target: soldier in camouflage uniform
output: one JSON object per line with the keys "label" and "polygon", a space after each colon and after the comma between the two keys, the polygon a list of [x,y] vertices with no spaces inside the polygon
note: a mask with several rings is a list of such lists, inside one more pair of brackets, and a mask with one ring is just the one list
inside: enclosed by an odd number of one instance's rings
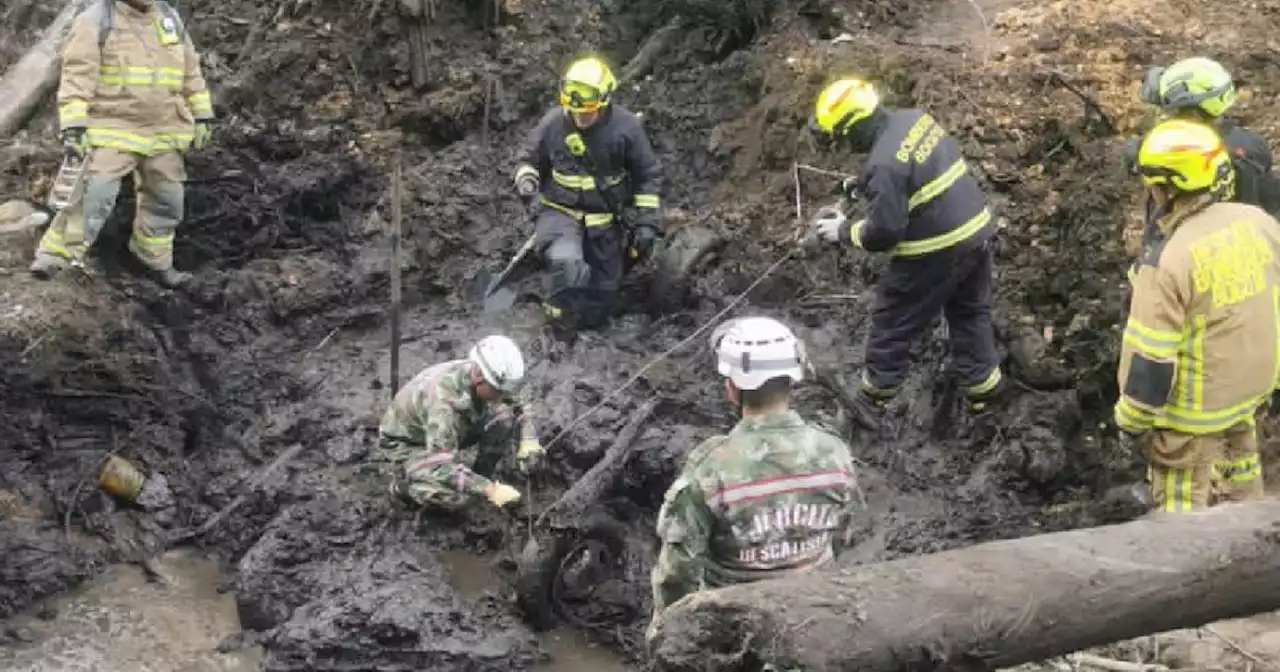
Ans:
{"label": "soldier in camouflage uniform", "polygon": [[689,453],[681,473],[665,495],[656,526],[663,545],[651,575],[654,616],[646,636],[652,641],[659,627],[662,611],[685,595],[701,590],[808,571],[832,561],[836,535],[843,536],[860,505],[850,449],[841,439],[809,425],[789,407],[791,384],[802,380],[805,367],[803,346],[786,326],[770,318],[744,318],[722,325],[711,338],[729,401],[740,407],[741,419],[729,434],[710,438]]}
{"label": "soldier in camouflage uniform", "polygon": [[[511,429],[508,421],[519,415],[520,440],[516,455],[522,466],[543,452],[532,421],[522,413],[520,404],[514,402],[523,385],[524,361],[517,344],[502,336],[490,336],[475,344],[467,359],[444,362],[423,370],[399,390],[380,424],[380,443],[383,457],[395,466],[395,476],[391,485],[392,493],[415,504],[453,510],[462,509],[482,496],[499,508],[519,499],[519,492],[511,486],[490,479],[478,472],[488,472],[501,456]],[[460,449],[478,443],[476,469],[470,468],[458,460]],[[505,406],[500,414],[495,406]]]}

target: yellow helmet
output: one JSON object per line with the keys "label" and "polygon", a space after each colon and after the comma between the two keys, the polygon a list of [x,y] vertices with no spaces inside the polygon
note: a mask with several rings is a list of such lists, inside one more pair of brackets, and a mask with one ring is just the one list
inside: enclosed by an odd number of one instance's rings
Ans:
{"label": "yellow helmet", "polygon": [[594,112],[608,105],[610,96],[617,86],[616,79],[608,66],[600,58],[588,57],[576,61],[568,68],[561,82],[559,101],[560,105],[569,112],[582,113]]}
{"label": "yellow helmet", "polygon": [[1140,92],[1140,98],[1145,102],[1159,106],[1172,113],[1198,109],[1215,118],[1226,112],[1236,101],[1237,95],[1231,75],[1219,62],[1203,57],[1194,57],[1181,60],[1166,68],[1153,68],[1148,71]]}
{"label": "yellow helmet", "polygon": [[851,78],[845,78],[828,85],[818,97],[811,123],[815,130],[834,136],[840,136],[846,133],[854,124],[867,118],[875,111],[879,104],[880,98],[871,85],[863,80]]}
{"label": "yellow helmet", "polygon": [[1229,186],[1233,177],[1230,156],[1221,138],[1213,128],[1205,124],[1181,119],[1168,119],[1157,124],[1144,137],[1138,151],[1137,170],[1146,186],[1168,184],[1184,193],[1210,190],[1217,193]]}

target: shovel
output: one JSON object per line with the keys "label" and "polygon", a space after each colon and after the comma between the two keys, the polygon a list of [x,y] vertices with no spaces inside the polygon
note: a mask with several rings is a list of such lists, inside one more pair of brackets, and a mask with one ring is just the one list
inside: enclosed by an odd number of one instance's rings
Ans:
{"label": "shovel", "polygon": [[484,312],[495,312],[505,310],[513,306],[517,297],[515,290],[502,286],[518,265],[533,248],[536,241],[536,235],[532,233],[511,259],[502,271],[495,276],[489,269],[482,269],[475,278],[475,284],[477,292],[484,303]]}

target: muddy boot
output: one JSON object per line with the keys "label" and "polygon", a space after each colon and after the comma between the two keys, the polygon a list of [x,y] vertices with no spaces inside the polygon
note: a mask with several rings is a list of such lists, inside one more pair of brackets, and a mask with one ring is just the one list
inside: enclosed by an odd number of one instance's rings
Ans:
{"label": "muddy boot", "polygon": [[969,397],[967,401],[968,410],[974,414],[982,414],[995,411],[1009,403],[1019,393],[1030,389],[1007,376],[1002,377],[1000,381],[994,389],[985,395]]}
{"label": "muddy boot", "polygon": [[157,271],[153,271],[153,276],[158,283],[167,288],[172,289],[177,289],[187,284],[193,278],[192,274],[172,268]]}
{"label": "muddy boot", "polygon": [[577,337],[577,318],[573,311],[543,302],[543,310],[547,318],[545,335],[549,336],[546,350],[547,354],[554,359],[559,355],[571,348]]}
{"label": "muddy boot", "polygon": [[29,269],[31,274],[35,277],[42,280],[49,280],[60,271],[67,267],[68,261],[56,256],[42,254],[38,254],[35,258]]}
{"label": "muddy boot", "polygon": [[849,410],[851,417],[855,424],[869,431],[877,431],[881,428],[884,411],[887,400],[878,399],[859,389],[849,400]]}

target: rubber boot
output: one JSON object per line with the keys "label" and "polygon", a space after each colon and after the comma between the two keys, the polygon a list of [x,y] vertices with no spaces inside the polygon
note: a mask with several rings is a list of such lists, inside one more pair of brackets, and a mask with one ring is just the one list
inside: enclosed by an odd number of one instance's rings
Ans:
{"label": "rubber boot", "polygon": [[881,427],[883,414],[887,400],[877,399],[860,389],[851,396],[849,408],[852,419],[856,424],[869,431],[878,431]]}
{"label": "rubber boot", "polygon": [[157,271],[153,271],[153,275],[158,283],[167,288],[172,289],[176,289],[181,287],[188,283],[192,278],[192,274],[171,268]]}
{"label": "rubber boot", "polygon": [[576,339],[578,328],[578,317],[574,310],[558,306],[549,302],[544,302],[542,306],[547,319],[546,323],[554,339],[564,344],[571,345]]}
{"label": "rubber boot", "polygon": [[68,261],[59,257],[46,254],[37,254],[29,269],[31,274],[35,277],[42,280],[49,280],[61,270],[67,267]]}
{"label": "rubber boot", "polygon": [[1005,375],[993,390],[984,395],[976,397],[968,397],[967,405],[970,412],[978,414],[994,411],[1007,404],[1015,395],[1018,390],[1028,389]]}

